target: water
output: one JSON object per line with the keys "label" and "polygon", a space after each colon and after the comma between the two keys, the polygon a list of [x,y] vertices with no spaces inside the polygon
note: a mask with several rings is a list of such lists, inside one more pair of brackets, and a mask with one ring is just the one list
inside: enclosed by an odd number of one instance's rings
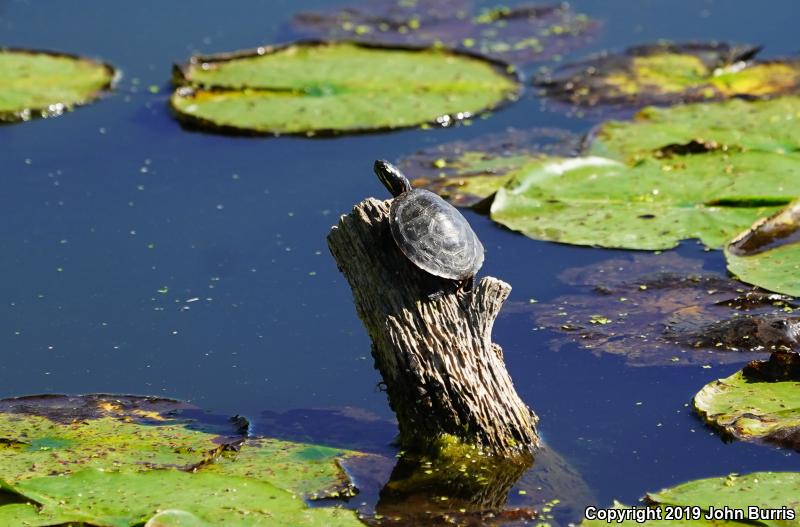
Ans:
{"label": "water", "polygon": [[[0,0],[0,41],[2,45],[54,49],[101,57],[122,69],[124,76],[118,91],[106,99],[63,117],[0,128],[0,397],[43,392],[118,392],[162,395],[188,400],[217,413],[259,415],[296,408],[359,407],[385,418],[392,417],[369,357],[369,341],[353,307],[350,292],[327,251],[324,236],[337,218],[366,196],[386,194],[370,171],[375,157],[394,159],[433,144],[474,137],[511,126],[562,127],[582,134],[594,122],[540,109],[534,95],[468,127],[322,140],[223,137],[183,131],[166,107],[171,63],[197,53],[252,47],[273,40],[281,23],[297,10],[350,2],[295,0],[171,3],[145,1],[121,3]],[[526,314],[501,316],[494,331],[520,394],[539,413],[544,439],[579,469],[602,505],[615,498],[631,504],[645,492],[694,478],[759,470],[800,470],[800,455],[743,443],[723,444],[686,407],[694,393],[707,382],[735,371],[737,366],[702,368],[630,368],[614,357],[599,358],[578,349],[549,351],[546,332],[535,332]],[[791,0],[773,0],[766,9],[745,1],[654,0],[582,1],[572,6],[606,22],[597,42],[571,56],[665,38],[676,40],[720,39],[763,44],[769,57],[798,52],[793,24],[800,14],[800,5]],[[618,253],[532,241],[497,227],[482,216],[466,214],[489,251],[483,271],[513,284],[512,300],[548,299],[570,290],[553,278],[563,268],[604,260]],[[680,249],[683,255],[705,259],[707,269],[723,270],[722,257],[688,242]]]}

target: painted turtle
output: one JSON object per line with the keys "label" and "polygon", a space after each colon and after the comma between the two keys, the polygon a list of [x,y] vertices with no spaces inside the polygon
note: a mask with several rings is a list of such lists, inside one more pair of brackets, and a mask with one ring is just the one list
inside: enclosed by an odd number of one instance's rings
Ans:
{"label": "painted turtle", "polygon": [[374,165],[376,175],[394,197],[390,209],[390,226],[393,238],[403,253],[414,265],[435,276],[459,281],[470,286],[484,259],[484,248],[467,221],[459,211],[436,194],[423,189],[414,189],[399,169],[384,160],[377,160]]}

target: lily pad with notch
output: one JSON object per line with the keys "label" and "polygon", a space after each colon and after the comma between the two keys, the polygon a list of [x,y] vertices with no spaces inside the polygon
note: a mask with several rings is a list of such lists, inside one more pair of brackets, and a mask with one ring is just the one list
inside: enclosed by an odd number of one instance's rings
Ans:
{"label": "lily pad with notch", "polygon": [[414,186],[435,192],[456,206],[465,207],[475,207],[485,203],[502,186],[506,183],[511,172],[530,161],[547,156],[562,156],[577,155],[580,149],[581,139],[574,134],[563,130],[546,128],[518,129],[511,128],[503,132],[484,135],[468,140],[445,143],[419,151],[403,158],[399,163],[400,168],[411,178]]}
{"label": "lily pad with notch", "polygon": [[230,133],[275,135],[284,134],[323,135],[390,130],[429,124],[447,126],[484,111],[494,109],[517,98],[520,88],[516,75],[504,66],[466,54],[435,48],[424,49],[380,46],[352,43],[305,42],[218,55],[192,57],[188,63],[174,69],[176,89],[171,98],[171,104],[179,119],[186,124],[204,129]]}
{"label": "lily pad with notch", "polygon": [[722,275],[703,270],[702,261],[685,258],[673,253],[654,255],[638,254],[629,258],[618,258],[590,266],[567,269],[559,277],[562,281],[580,288],[579,292],[536,304],[513,304],[510,311],[531,312],[537,324],[559,335],[551,343],[556,350],[573,343],[596,354],[607,353],[623,356],[630,366],[719,364],[742,362],[752,359],[754,353],[768,353],[774,350],[800,348],[800,318],[792,313],[794,307],[789,298],[749,288]]}
{"label": "lily pad with notch", "polygon": [[546,72],[535,79],[535,85],[540,87],[544,96],[579,106],[670,104],[725,99],[736,97],[762,98],[779,96],[797,92],[800,87],[800,59],[786,59],[763,61],[753,60],[761,49],[754,46],[713,42],[709,43],[664,43],[636,46],[617,54],[602,54]]}
{"label": "lily pad with notch", "polygon": [[536,5],[526,4],[509,7],[504,6],[475,10],[469,0],[416,0],[412,2],[401,0],[379,0],[351,7],[300,13],[293,18],[287,30],[292,37],[358,41],[368,43],[421,46],[438,46],[476,53],[495,59],[519,65],[549,58],[585,45],[596,37],[600,25],[598,21],[573,11],[567,4]]}
{"label": "lily pad with notch", "polygon": [[0,123],[26,121],[38,117],[50,117],[57,116],[76,107],[93,101],[112,88],[116,75],[115,69],[108,64],[70,54],[56,52],[9,48],[0,48]]}

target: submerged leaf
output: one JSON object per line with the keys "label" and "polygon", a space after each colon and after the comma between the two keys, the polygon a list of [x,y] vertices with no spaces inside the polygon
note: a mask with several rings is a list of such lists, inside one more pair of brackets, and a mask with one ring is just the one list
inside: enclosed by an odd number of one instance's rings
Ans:
{"label": "submerged leaf", "polygon": [[724,43],[696,43],[684,44],[660,43],[633,47],[618,54],[604,54],[576,63],[566,65],[537,79],[535,84],[542,88],[545,96],[583,106],[594,106],[600,104],[621,104],[642,105],[723,99],[740,96],[757,97],[769,97],[796,92],[800,86],[800,60],[757,62],[751,61],[761,48],[746,46],[736,46]]}
{"label": "submerged leaf", "polygon": [[301,134],[349,133],[401,128],[430,123],[446,126],[516,98],[520,86],[515,76],[497,65],[477,58],[441,49],[387,48],[348,43],[302,43],[278,47],[260,48],[254,51],[193,58],[176,72],[177,88],[171,99],[172,106],[182,121],[192,125],[229,132],[272,134]]}
{"label": "submerged leaf", "polygon": [[770,290],[794,296],[800,296],[800,198],[771,217],[757,221],[750,229],[743,233],[728,245],[725,252],[729,270],[741,280]]}
{"label": "submerged leaf", "polygon": [[425,188],[440,195],[455,205],[465,207],[477,205],[495,193],[508,179],[507,174],[530,161],[541,158],[545,155],[576,155],[580,147],[580,139],[575,135],[561,129],[509,129],[504,132],[485,135],[470,140],[447,143],[425,149],[404,158],[399,162],[399,166],[418,188]]}
{"label": "submerged leaf", "polygon": [[474,12],[468,0],[379,0],[336,10],[299,13],[295,16],[289,28],[294,36],[385,44],[425,46],[433,45],[479,53],[485,56],[513,63],[522,64],[551,57],[584,45],[594,38],[600,22],[576,13],[566,4],[540,5],[520,5],[512,7],[496,7]]}
{"label": "submerged leaf", "polygon": [[581,287],[581,292],[559,297],[550,302],[512,305],[512,309],[533,313],[537,324],[562,336],[551,342],[557,348],[573,343],[597,353],[608,353],[624,356],[629,365],[687,365],[741,362],[751,358],[740,352],[766,352],[800,345],[791,328],[800,326],[800,319],[785,312],[791,309],[786,298],[756,290],[748,291],[739,283],[724,276],[704,271],[700,260],[690,260],[671,253],[657,255],[637,255],[632,258],[619,258],[585,267],[570,269],[559,275],[564,282]]}
{"label": "submerged leaf", "polygon": [[694,398],[694,409],[708,424],[728,437],[749,441],[762,440],[791,448],[800,451],[800,377],[799,356],[793,353],[775,352],[769,361],[755,361],[742,370],[729,377],[708,383]]}
{"label": "submerged leaf", "polygon": [[77,106],[90,102],[110,88],[115,76],[115,70],[109,65],[69,54],[29,50],[0,48],[0,123],[4,122],[25,121],[35,117],[47,117],[56,116]]}

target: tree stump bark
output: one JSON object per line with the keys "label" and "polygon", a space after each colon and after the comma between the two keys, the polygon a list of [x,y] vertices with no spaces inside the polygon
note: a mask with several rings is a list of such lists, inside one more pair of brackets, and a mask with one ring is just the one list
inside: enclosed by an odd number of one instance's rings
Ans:
{"label": "tree stump bark", "polygon": [[467,444],[476,446],[490,454],[508,457],[532,453],[541,444],[536,429],[538,418],[517,395],[505,366],[501,348],[490,341],[493,324],[511,289],[507,283],[492,277],[483,277],[470,292],[460,290],[454,282],[433,276],[419,269],[406,259],[393,240],[389,226],[389,201],[381,201],[370,198],[360,203],[331,230],[328,236],[329,248],[351,287],[357,311],[372,340],[372,356],[383,379],[390,404],[398,419],[401,447],[412,450],[424,450],[444,435],[452,436]]}

